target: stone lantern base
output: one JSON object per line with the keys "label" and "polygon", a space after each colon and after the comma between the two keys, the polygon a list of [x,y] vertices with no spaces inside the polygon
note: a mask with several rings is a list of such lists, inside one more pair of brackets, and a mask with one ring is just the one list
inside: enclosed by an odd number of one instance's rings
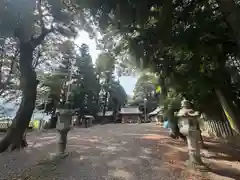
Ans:
{"label": "stone lantern base", "polygon": [[71,128],[67,128],[63,130],[59,130],[57,131],[58,133],[57,150],[57,152],[55,153],[51,153],[50,156],[50,160],[55,160],[67,157],[68,156],[68,152],[66,152],[67,141],[67,137],[68,133],[69,132]]}
{"label": "stone lantern base", "polygon": [[59,135],[58,144],[58,153],[60,156],[64,156],[67,155],[65,152],[67,144],[67,137],[68,133],[70,130],[70,128],[67,128],[63,130],[58,130]]}
{"label": "stone lantern base", "polygon": [[58,147],[58,151],[57,155],[61,157],[64,157],[68,154],[66,153],[65,152],[67,144],[67,137],[68,133],[70,130],[72,126],[72,121],[71,123],[72,117],[72,115],[70,110],[60,109],[56,128],[58,132],[58,143],[57,141]]}
{"label": "stone lantern base", "polygon": [[188,168],[190,168],[198,170],[205,170],[206,168],[206,167],[202,161],[200,153],[200,138],[199,140],[200,134],[201,132],[198,130],[189,130],[189,135],[187,136],[187,140],[189,155],[189,160],[187,160],[186,164]]}

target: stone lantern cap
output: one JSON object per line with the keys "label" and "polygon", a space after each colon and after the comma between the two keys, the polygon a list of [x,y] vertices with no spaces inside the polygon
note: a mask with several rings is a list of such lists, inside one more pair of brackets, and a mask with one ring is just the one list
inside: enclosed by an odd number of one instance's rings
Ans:
{"label": "stone lantern cap", "polygon": [[177,114],[178,117],[195,117],[200,116],[200,113],[198,111],[194,111],[191,107],[191,103],[187,100],[184,99],[181,103],[182,108],[181,108]]}
{"label": "stone lantern cap", "polygon": [[201,114],[197,111],[192,110],[194,109],[187,109],[184,108],[180,109],[180,110],[177,114],[178,117],[196,117],[200,115]]}
{"label": "stone lantern cap", "polygon": [[55,111],[60,115],[66,115],[71,116],[73,113],[73,111],[69,109],[60,109],[60,108]]}
{"label": "stone lantern cap", "polygon": [[72,111],[68,109],[60,109],[56,110],[58,111],[58,116],[59,114],[57,122],[56,129],[60,131],[70,130],[72,122]]}

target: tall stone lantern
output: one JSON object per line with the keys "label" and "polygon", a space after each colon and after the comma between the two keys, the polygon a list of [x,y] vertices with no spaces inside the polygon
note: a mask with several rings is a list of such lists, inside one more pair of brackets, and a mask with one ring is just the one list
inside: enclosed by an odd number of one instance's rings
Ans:
{"label": "tall stone lantern", "polygon": [[58,142],[58,155],[62,157],[66,156],[68,154],[64,151],[66,150],[67,142],[67,137],[68,133],[70,130],[72,126],[72,117],[73,113],[71,109],[70,108],[70,103],[64,103],[66,104],[61,104],[57,110],[58,119],[57,123],[56,128],[58,132],[59,137]]}
{"label": "tall stone lantern", "polygon": [[199,166],[203,165],[200,154],[200,137],[201,133],[198,127],[198,118],[200,117],[200,113],[198,111],[194,111],[191,107],[191,103],[187,100],[183,100],[181,104],[182,104],[181,108],[177,114],[177,115],[179,118],[179,128],[181,133],[187,137],[188,150],[189,154],[189,159],[187,163],[188,166],[195,168],[199,165]]}

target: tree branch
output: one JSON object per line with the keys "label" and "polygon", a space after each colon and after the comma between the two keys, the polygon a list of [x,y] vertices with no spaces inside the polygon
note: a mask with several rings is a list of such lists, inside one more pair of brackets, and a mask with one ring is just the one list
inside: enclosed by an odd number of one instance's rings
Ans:
{"label": "tree branch", "polygon": [[[192,1],[188,3],[189,4],[185,6],[182,12],[179,13],[177,19],[179,21],[187,19],[187,18],[190,14],[188,13],[191,12],[196,8],[196,5],[197,1],[196,0],[192,0]],[[198,1],[201,2],[202,2],[202,0]],[[184,5],[183,3],[182,6]]]}
{"label": "tree branch", "polygon": [[34,37],[31,38],[31,42],[30,43],[32,44],[33,48],[35,48],[42,43],[45,37],[50,33],[54,31],[54,30],[53,26],[51,29],[47,29],[45,28],[39,36],[34,38]]}
{"label": "tree branch", "polygon": [[34,68],[35,68],[41,64],[46,60],[44,59],[43,59],[39,61],[35,64]]}
{"label": "tree branch", "polygon": [[37,55],[35,59],[35,62],[33,62],[33,67],[34,69],[43,61],[39,61],[39,60],[41,56],[41,50],[39,49],[37,53]]}
{"label": "tree branch", "polygon": [[50,29],[48,29],[46,28],[44,22],[44,17],[42,9],[42,0],[38,0],[37,7],[37,8],[39,15],[39,19],[40,23],[41,33],[40,35],[36,37],[32,37],[30,43],[32,44],[33,48],[35,48],[42,43],[42,42],[46,36],[50,33],[54,31],[53,25]]}

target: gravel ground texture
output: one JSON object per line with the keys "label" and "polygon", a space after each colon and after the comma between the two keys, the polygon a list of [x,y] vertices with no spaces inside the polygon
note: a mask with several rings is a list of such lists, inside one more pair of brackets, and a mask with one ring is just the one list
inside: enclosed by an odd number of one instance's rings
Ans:
{"label": "gravel ground texture", "polygon": [[211,168],[206,172],[194,172],[185,168],[185,163],[188,157],[186,145],[180,140],[173,140],[169,138],[166,130],[159,126],[154,124],[108,124],[106,125],[97,125],[87,129],[81,128],[73,128],[69,134],[68,147],[69,156],[63,159],[53,160],[50,159],[51,155],[56,152],[56,141],[57,135],[54,130],[46,132],[32,132],[28,134],[28,138],[29,147],[19,152],[7,152],[0,155],[0,180],[74,180],[202,180],[240,180],[240,176],[239,153],[236,148],[231,148],[212,139],[205,138],[207,149],[202,150],[203,161]]}

